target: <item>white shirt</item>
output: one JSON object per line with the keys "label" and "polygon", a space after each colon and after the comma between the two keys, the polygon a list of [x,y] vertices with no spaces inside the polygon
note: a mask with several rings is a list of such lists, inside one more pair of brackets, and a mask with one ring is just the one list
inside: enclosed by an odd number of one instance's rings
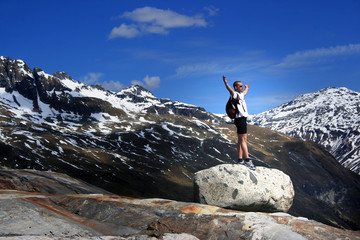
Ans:
{"label": "white shirt", "polygon": [[249,114],[248,113],[244,95],[241,91],[241,93],[235,91],[233,96],[232,97],[240,102],[239,103],[238,105],[237,103],[237,107],[239,111],[236,115],[235,118],[246,117],[248,117]]}

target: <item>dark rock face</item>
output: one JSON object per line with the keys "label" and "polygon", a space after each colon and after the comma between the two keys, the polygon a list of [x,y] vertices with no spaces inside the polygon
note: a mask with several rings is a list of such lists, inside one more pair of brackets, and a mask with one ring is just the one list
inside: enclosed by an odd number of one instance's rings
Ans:
{"label": "dark rock face", "polygon": [[25,62],[18,60],[11,60],[10,58],[0,57],[0,87],[5,87],[5,91],[11,93],[15,90],[25,97],[34,101],[34,109],[38,109],[37,96],[37,91],[32,72]]}
{"label": "dark rock face", "polygon": [[105,236],[115,236],[127,239],[167,239],[193,239],[281,239],[356,239],[360,238],[360,232],[338,229],[304,218],[297,218],[287,214],[272,214],[232,211],[212,206],[193,203],[187,203],[161,199],[137,199],[113,195],[62,174],[29,170],[9,170],[1,169],[0,174],[0,215],[4,217],[0,221],[0,236],[67,238],[79,238],[104,239]]}
{"label": "dark rock face", "polygon": [[68,79],[73,80],[71,76],[64,72],[56,72],[52,75],[55,77],[61,80]]}

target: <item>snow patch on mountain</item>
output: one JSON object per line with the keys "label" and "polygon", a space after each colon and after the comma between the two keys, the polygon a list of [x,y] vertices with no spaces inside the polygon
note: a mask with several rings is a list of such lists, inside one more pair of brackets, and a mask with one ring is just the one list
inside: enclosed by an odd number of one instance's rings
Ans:
{"label": "snow patch on mountain", "polygon": [[343,87],[339,88],[330,87],[313,93],[304,94],[291,101],[271,110],[248,117],[251,124],[259,125],[270,129],[279,131],[292,136],[315,142],[323,146],[344,166],[355,172],[360,173],[360,93],[348,89]]}

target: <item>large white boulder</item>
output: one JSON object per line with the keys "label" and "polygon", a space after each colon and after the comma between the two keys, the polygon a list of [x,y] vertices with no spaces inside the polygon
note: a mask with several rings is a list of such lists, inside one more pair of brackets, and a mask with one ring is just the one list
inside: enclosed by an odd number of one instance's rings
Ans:
{"label": "large white boulder", "polygon": [[289,176],[279,170],[262,167],[257,167],[256,170],[251,170],[245,166],[236,164],[223,164],[197,172],[194,177],[195,193],[195,199],[201,203],[211,205],[227,208],[246,211],[279,212],[287,212],[293,203],[294,191],[292,182]]}

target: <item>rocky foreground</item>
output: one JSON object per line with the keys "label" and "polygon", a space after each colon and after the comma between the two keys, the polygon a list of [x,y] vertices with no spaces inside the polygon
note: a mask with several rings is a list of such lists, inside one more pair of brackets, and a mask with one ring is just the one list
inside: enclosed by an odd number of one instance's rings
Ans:
{"label": "rocky foreground", "polygon": [[64,175],[53,172],[46,172],[31,170],[18,170],[0,169],[0,239],[143,239],[360,239],[360,232],[335,228],[306,218],[294,217],[285,213],[275,213],[245,212],[230,210],[203,204],[181,202],[162,199],[138,199],[118,196]]}

